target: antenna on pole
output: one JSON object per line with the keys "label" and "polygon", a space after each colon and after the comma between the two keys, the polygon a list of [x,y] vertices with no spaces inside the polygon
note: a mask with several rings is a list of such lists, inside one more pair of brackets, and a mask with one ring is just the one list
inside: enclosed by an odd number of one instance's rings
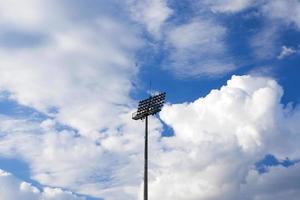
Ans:
{"label": "antenna on pole", "polygon": [[151,85],[151,80],[150,78],[149,84],[149,88],[150,96],[152,96],[151,91],[152,93],[151,88],[152,90]]}
{"label": "antenna on pole", "polygon": [[[144,200],[148,200],[148,116],[150,115],[154,115],[159,112],[160,112],[162,108],[165,101],[165,99],[166,93],[164,92],[157,95],[152,96],[151,94],[149,98],[140,101],[138,105],[138,109],[137,112],[133,113],[132,118],[134,120],[140,120],[145,119],[145,140],[144,159]],[[151,86],[151,80],[150,82],[150,88]]]}

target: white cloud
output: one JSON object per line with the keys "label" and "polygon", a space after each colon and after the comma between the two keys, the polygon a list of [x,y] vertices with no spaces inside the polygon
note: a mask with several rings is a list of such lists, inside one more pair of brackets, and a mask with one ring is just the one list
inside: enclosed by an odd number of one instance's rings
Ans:
{"label": "white cloud", "polygon": [[300,5],[299,1],[295,0],[287,0],[285,1],[275,0],[273,1],[264,1],[260,6],[258,10],[262,15],[264,21],[264,25],[262,31],[260,31],[250,39],[250,46],[254,49],[254,53],[257,57],[262,59],[275,58],[276,56],[280,59],[285,57],[285,53],[293,53],[288,49],[284,49],[283,46],[282,55],[278,55],[278,49],[281,45],[280,42],[283,31],[288,27],[294,27],[299,30],[300,24]]}
{"label": "white cloud", "polygon": [[[238,199],[242,196],[250,200],[266,196],[271,199],[286,194],[297,194],[296,185],[293,184],[277,193],[270,191],[273,179],[269,180],[269,176],[276,176],[278,180],[285,180],[285,173],[292,174],[298,169],[298,164],[293,167],[281,169],[279,174],[276,169],[282,167],[274,167],[266,174],[255,174],[254,164],[268,153],[272,153],[280,159],[288,157],[292,160],[300,157],[299,145],[300,141],[299,128],[300,112],[299,108],[284,108],[280,101],[283,91],[279,85],[272,79],[247,76],[234,76],[228,83],[219,90],[213,90],[210,94],[191,103],[172,105],[167,105],[161,113],[162,120],[174,129],[175,137],[160,138],[161,125],[158,121],[151,119],[150,151],[150,198],[155,199],[223,199],[227,200]],[[31,170],[32,178],[46,185],[66,188],[77,193],[86,194],[107,199],[137,199],[137,194],[142,194],[142,174],[143,124],[132,121],[129,113],[123,115],[119,129],[111,129],[106,131],[100,140],[96,141],[88,138],[76,136],[75,132],[66,130],[58,131],[54,129],[55,121],[48,120],[41,123],[2,117],[0,121],[1,132],[0,151],[2,156],[9,157],[16,157],[27,162]],[[265,189],[254,188],[261,180],[265,180]]]}
{"label": "white cloud", "polygon": [[[142,174],[143,124],[132,121],[130,115],[133,102],[129,95],[138,70],[134,64],[134,54],[139,48],[141,43],[133,25],[117,17],[102,15],[86,21],[79,21],[66,17],[62,5],[54,4],[59,7],[55,16],[62,18],[58,25],[51,22],[53,13],[46,12],[34,1],[27,3],[32,13],[24,15],[24,20],[10,14],[19,10],[14,5],[7,12],[1,15],[1,27],[10,26],[46,34],[45,41],[37,46],[11,49],[1,46],[0,51],[0,90],[9,92],[11,98],[22,104],[45,113],[53,118],[42,122],[35,122],[28,119],[14,119],[0,116],[0,156],[24,160],[29,166],[31,178],[45,185],[64,188],[79,193],[110,199],[136,199],[141,190]],[[268,175],[251,175],[253,164],[267,153],[272,153],[280,158],[299,158],[299,109],[284,109],[280,102],[282,89],[274,80],[245,76],[232,78],[227,85],[192,103],[166,106],[161,115],[162,119],[175,130],[175,137],[161,138],[160,134],[162,126],[158,120],[151,119],[150,150],[150,197],[154,199],[236,199],[245,192],[241,188],[243,184],[250,188],[262,179],[269,180]],[[213,21],[200,19],[174,28],[167,33],[168,44],[172,49],[170,70],[182,76],[219,75],[235,68],[222,58],[227,55],[224,40],[226,29]],[[135,19],[147,26],[148,30],[157,35],[171,12],[165,1],[144,1],[131,9],[140,9]],[[30,185],[14,178],[9,174],[1,172],[1,177],[9,177],[3,181],[4,188],[0,195],[21,195],[11,199],[40,198],[50,198],[58,199],[57,195],[66,194],[62,190],[47,188],[41,191]],[[262,193],[255,187],[252,193],[244,193],[247,198],[254,199],[255,194],[274,195],[266,189]],[[78,130],[81,135],[71,129],[55,130],[56,124],[66,124]],[[298,194],[291,186],[275,195]],[[278,180],[283,180],[282,173],[271,169],[269,174],[275,176],[278,172]],[[292,174],[299,168],[284,169]],[[267,186],[273,181],[266,181]],[[18,191],[13,194],[7,191]],[[31,15],[36,21],[30,20]],[[3,5],[9,5],[1,1]]]}
{"label": "white cloud", "polygon": [[222,26],[213,21],[204,19],[196,19],[193,21],[183,25],[171,28],[168,32],[167,37],[167,43],[169,46],[170,55],[169,56],[169,61],[164,68],[169,70],[179,77],[200,76],[217,76],[226,73],[235,69],[234,65],[227,59],[226,46],[224,40],[226,33],[226,29]]}
{"label": "white cloud", "polygon": [[[263,78],[253,78],[249,76],[240,77],[234,76],[230,81],[219,90],[213,90],[205,98],[201,98],[190,104],[182,104],[169,106],[165,107],[161,114],[162,119],[173,127],[177,137],[190,142],[207,142],[212,141],[216,142],[231,138],[243,151],[259,150],[262,146],[269,135],[273,138],[277,132],[271,133],[265,130],[265,127],[274,128],[274,120],[282,120],[284,111],[280,102],[283,92],[281,88],[274,80]],[[181,121],[183,115],[185,120]],[[224,128],[219,130],[222,126]]]}
{"label": "white cloud", "polygon": [[255,1],[253,0],[214,0],[204,0],[204,2],[203,3],[207,5],[211,8],[213,12],[230,13],[234,13],[242,11],[247,8],[251,6],[252,6]]}
{"label": "white cloud", "polygon": [[[0,157],[20,159],[27,163],[30,169],[31,179],[35,180],[44,185],[65,188],[81,194],[90,195],[107,199],[133,199],[137,198],[138,188],[142,180],[142,171],[143,129],[143,124],[132,120],[129,112],[122,117],[119,130],[113,129],[108,131],[101,136],[101,140],[96,141],[85,137],[79,137],[73,130],[65,130],[57,131],[55,128],[56,122],[49,119],[40,123],[29,120],[21,119],[14,119],[1,116],[0,129]],[[161,131],[161,126],[158,121],[151,119],[150,141],[155,144],[159,137],[159,131]],[[151,151],[156,151],[157,145],[151,145]]]}
{"label": "white cloud", "polygon": [[168,7],[167,2],[166,0],[128,0],[129,7],[130,9],[131,15],[136,21],[141,23],[145,25],[148,31],[156,37],[159,38],[161,35],[162,27],[164,23],[172,13],[172,10]]}
{"label": "white cloud", "polygon": [[250,40],[250,46],[253,48],[255,56],[258,58],[263,59],[276,57],[277,51],[279,44],[280,35],[282,32],[282,28],[287,25],[291,25],[299,29],[300,25],[300,4],[298,0],[289,0],[283,1],[279,0],[267,1],[240,0],[228,1],[218,1],[205,0],[202,4],[209,7],[213,12],[222,13],[228,13],[235,14],[242,11],[252,7],[256,8],[263,18],[262,19],[265,24],[262,30],[255,34]]}
{"label": "white cloud", "polygon": [[[141,43],[135,32],[135,29],[128,28],[129,24],[122,22],[117,18],[101,16],[87,24],[65,24],[63,29],[56,29],[52,30],[48,33],[46,42],[38,46],[17,49],[10,49],[3,46],[0,49],[1,66],[0,81],[0,91],[10,91],[12,98],[21,104],[32,107],[42,112],[53,116],[64,123],[80,130],[81,134],[89,135],[94,137],[99,129],[110,128],[107,126],[114,126],[119,114],[128,111],[128,107],[132,103],[129,97],[129,93],[133,86],[136,74],[138,70],[134,63],[134,55],[136,50],[140,47]],[[54,109],[57,113],[51,113]]]}
{"label": "white cloud", "polygon": [[[223,49],[222,45],[218,43],[225,33],[225,28],[219,25],[215,26],[210,26],[214,23],[212,21],[202,20],[195,20],[194,22],[177,27],[176,26],[173,30],[169,32],[169,39],[172,44],[177,48],[186,48],[195,45],[207,45],[208,43],[212,43],[212,49],[214,50]],[[201,50],[204,51],[206,50]]]}
{"label": "white cloud", "polygon": [[[254,173],[254,163],[263,158],[265,154],[272,153],[280,158],[288,157],[292,159],[298,159],[300,155],[298,147],[300,142],[299,127],[296,121],[300,119],[299,109],[292,110],[284,109],[280,102],[281,97],[283,93],[281,87],[273,80],[265,78],[257,78],[249,76],[234,76],[219,90],[213,90],[205,97],[189,103],[166,106],[161,113],[161,119],[174,129],[175,137],[163,140],[166,149],[155,161],[159,166],[154,170],[151,185],[153,199],[232,199],[255,199],[263,193],[271,199],[279,194],[290,193],[294,194],[298,192],[295,182],[275,194],[271,189],[273,181],[266,181],[261,192],[258,186],[252,191],[246,189],[252,185],[259,184],[260,180],[270,176],[277,176],[283,186],[289,179],[285,177],[284,173],[295,173],[296,168],[284,168],[282,173],[277,174],[276,170],[271,170],[268,175],[257,175],[257,180],[246,180],[250,173]],[[240,189],[245,186],[245,190]],[[277,169],[282,167],[273,167]]]}
{"label": "white cloud", "polygon": [[46,30],[47,29],[54,26],[56,27],[60,25],[62,21],[63,11],[62,13],[59,6],[57,6],[57,1],[46,2],[38,0],[29,0],[25,2],[21,2],[17,0],[13,0],[9,1],[1,0],[0,3],[0,25],[6,28],[19,29],[27,31],[40,31],[41,27]]}
{"label": "white cloud", "polygon": [[271,23],[266,26],[260,31],[252,37],[250,37],[249,44],[250,42],[250,47],[252,47],[254,55],[258,58],[263,59],[267,59],[275,57],[278,51],[280,31],[279,26],[276,25]]}
{"label": "white cloud", "polygon": [[285,46],[282,46],[282,50],[278,56],[277,57],[278,59],[282,59],[298,52],[296,49]]}
{"label": "white cloud", "polygon": [[42,191],[39,189],[26,182],[22,181],[11,174],[4,171],[0,169],[0,198],[4,200],[18,200],[16,199],[30,200],[75,200],[79,199],[84,200],[85,198],[77,196],[74,194],[68,191],[63,191],[62,189],[45,187]]}
{"label": "white cloud", "polygon": [[[43,21],[30,24],[30,19],[23,22],[8,16],[0,26],[5,28],[9,27],[20,33],[26,32],[42,34],[45,38],[41,44],[34,46],[29,45],[21,48],[8,48],[3,44],[0,49],[1,66],[0,71],[0,91],[6,93],[5,97],[16,101],[16,103],[28,106],[45,114],[52,118],[40,123],[31,121],[30,116],[26,119],[8,119],[4,117],[1,124],[0,156],[24,160],[29,166],[32,179],[45,185],[62,187],[75,191],[100,197],[108,197],[120,192],[125,197],[131,198],[136,195],[136,185],[140,184],[138,156],[143,143],[139,133],[136,129],[143,130],[131,120],[131,116],[133,101],[129,95],[133,87],[138,69],[135,65],[135,52],[141,47],[142,43],[136,31],[135,26],[119,17],[101,13],[86,20],[74,20],[63,3],[53,2],[58,8],[54,14],[60,18],[58,23],[49,23],[36,13],[32,13],[34,19]],[[55,124],[66,125],[79,131],[78,133],[68,129],[60,131],[54,129]],[[52,19],[53,12],[41,12],[47,18]],[[27,6],[35,8],[36,1],[31,1]],[[129,171],[137,176],[126,178]],[[12,7],[10,12],[15,12],[16,8]],[[123,168],[128,163],[128,170]],[[41,6],[48,6],[40,2]]]}
{"label": "white cloud", "polygon": [[[269,199],[276,200],[285,199],[296,200],[300,194],[299,187],[300,187],[299,182],[299,175],[300,165],[296,165],[289,168],[279,167],[275,167],[271,168],[270,172],[261,175],[254,171],[250,171],[246,179],[246,184],[241,186],[242,193],[241,197],[244,197],[243,193],[247,194],[252,193],[254,197],[251,199],[260,200],[271,200]],[[248,198],[247,200],[252,198]]]}
{"label": "white cloud", "polygon": [[263,13],[268,17],[271,19],[276,20],[277,22],[281,21],[286,24],[291,24],[295,25],[299,30],[300,28],[300,2],[297,0],[287,0],[283,1],[279,0],[274,0],[272,1],[268,1],[262,8]]}

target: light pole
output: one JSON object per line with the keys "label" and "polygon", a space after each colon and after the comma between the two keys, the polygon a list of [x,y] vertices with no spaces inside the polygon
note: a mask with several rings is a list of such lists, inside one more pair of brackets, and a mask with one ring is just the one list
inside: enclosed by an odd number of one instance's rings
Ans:
{"label": "light pole", "polygon": [[133,113],[132,118],[132,119],[136,120],[145,119],[145,140],[144,159],[144,200],[148,200],[148,117],[149,115],[153,115],[161,111],[162,108],[165,101],[165,99],[166,93],[164,92],[154,96],[150,96],[150,97],[139,102],[137,112]]}

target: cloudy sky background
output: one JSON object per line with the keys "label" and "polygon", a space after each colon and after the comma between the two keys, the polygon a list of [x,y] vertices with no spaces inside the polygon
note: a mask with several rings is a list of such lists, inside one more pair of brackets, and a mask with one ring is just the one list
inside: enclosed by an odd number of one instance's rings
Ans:
{"label": "cloudy sky background", "polygon": [[143,166],[143,123],[131,120],[131,113],[135,111],[138,101],[156,91],[167,91],[167,104],[159,115],[150,119],[149,174],[149,198],[160,200],[279,200],[283,199],[296,200],[300,194],[300,109],[298,105],[300,98],[299,86],[300,40],[300,2],[296,0],[265,0],[261,1],[247,0],[121,0],[55,0],[51,1],[31,0],[24,1],[10,0],[0,0],[0,198],[5,200],[78,199],[133,200],[142,198]]}

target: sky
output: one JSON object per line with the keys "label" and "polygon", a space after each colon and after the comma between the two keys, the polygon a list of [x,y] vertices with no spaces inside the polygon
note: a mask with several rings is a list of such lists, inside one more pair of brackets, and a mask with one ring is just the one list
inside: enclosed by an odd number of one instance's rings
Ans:
{"label": "sky", "polygon": [[0,0],[0,200],[141,200],[143,196],[143,168],[144,122],[130,119],[140,100],[158,92],[166,92],[166,103],[161,112],[149,118],[149,199],[158,200],[297,200],[300,194],[300,104],[300,0],[294,0],[114,0],[54,0],[50,1],[34,0],[21,1],[15,0]]}

